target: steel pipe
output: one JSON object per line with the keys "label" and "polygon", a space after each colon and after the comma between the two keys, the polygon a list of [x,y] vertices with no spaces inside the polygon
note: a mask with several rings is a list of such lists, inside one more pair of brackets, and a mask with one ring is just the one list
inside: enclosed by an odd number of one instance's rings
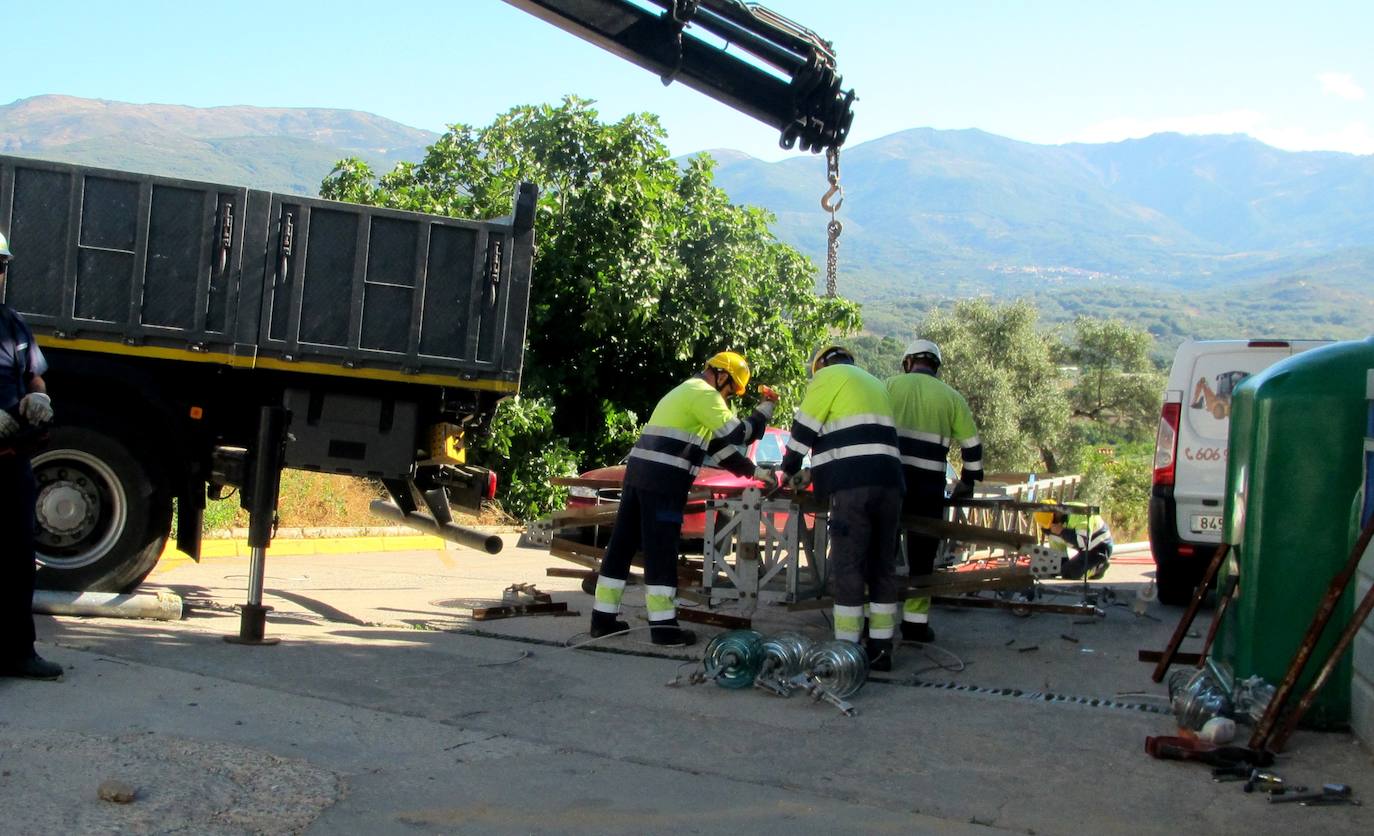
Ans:
{"label": "steel pipe", "polygon": [[180,596],[167,592],[159,592],[155,595],[94,592],[75,592],[48,590],[35,590],[33,598],[32,612],[45,614],[157,619],[162,620],[181,620],[183,603]]}
{"label": "steel pipe", "polygon": [[485,551],[490,554],[498,554],[504,546],[501,536],[485,533],[450,522],[441,524],[429,515],[418,511],[406,513],[392,502],[380,499],[373,501],[369,507],[372,513],[423,532],[437,536],[454,543]]}

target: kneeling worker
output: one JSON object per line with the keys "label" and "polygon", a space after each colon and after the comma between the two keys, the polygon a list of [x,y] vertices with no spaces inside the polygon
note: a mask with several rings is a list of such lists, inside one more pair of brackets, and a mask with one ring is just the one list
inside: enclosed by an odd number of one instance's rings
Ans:
{"label": "kneeling worker", "polygon": [[782,468],[794,486],[803,487],[809,478],[800,467],[809,451],[816,498],[829,498],[830,555],[834,588],[834,632],[837,639],[859,642],[863,627],[865,604],[869,603],[869,639],[866,647],[873,670],[890,671],[897,608],[898,586],[890,559],[899,524],[904,483],[890,403],[882,382],[855,365],[849,350],[832,344],[816,354],[812,364],[813,376],[795,418]]}
{"label": "kneeling worker", "polygon": [[[1104,519],[1098,514],[1090,514],[1085,503],[1072,501],[1063,504],[1071,511],[1055,510],[1036,511],[1033,517],[1042,534],[1053,543],[1062,544],[1075,550],[1075,555],[1064,560],[1061,569],[1061,577],[1071,580],[1087,579],[1099,580],[1109,568],[1113,545],[1110,531]],[[1058,504],[1051,500],[1044,500],[1044,504]]]}
{"label": "kneeling worker", "polygon": [[726,405],[726,398],[742,396],[751,374],[745,358],[735,352],[722,352],[708,360],[702,372],[674,388],[658,402],[636,445],[630,452],[614,528],[600,568],[590,629],[593,638],[625,631],[630,626],[617,618],[634,554],[642,550],[645,556],[646,606],[653,644],[683,647],[695,643],[695,634],[678,626],[676,614],[677,561],[685,504],[694,479],[705,459],[738,475],[776,485],[776,472],[756,465],[734,448],[762,437],[775,408],[776,396],[768,391],[762,404],[741,422]]}

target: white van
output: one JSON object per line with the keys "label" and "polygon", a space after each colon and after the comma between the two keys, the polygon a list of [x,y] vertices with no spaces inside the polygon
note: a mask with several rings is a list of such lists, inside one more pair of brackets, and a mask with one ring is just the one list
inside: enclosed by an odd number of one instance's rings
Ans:
{"label": "white van", "polygon": [[1160,600],[1165,604],[1187,605],[1221,539],[1231,395],[1242,379],[1294,354],[1330,343],[1322,340],[1219,340],[1184,342],[1177,351],[1168,379],[1158,431],[1149,512],[1149,539],[1157,569],[1156,582]]}

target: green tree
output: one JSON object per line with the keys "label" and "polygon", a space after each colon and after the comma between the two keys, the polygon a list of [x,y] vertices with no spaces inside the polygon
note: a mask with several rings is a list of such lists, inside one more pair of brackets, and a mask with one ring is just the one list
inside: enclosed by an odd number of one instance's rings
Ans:
{"label": "green tree", "polygon": [[881,336],[866,334],[849,338],[846,344],[854,353],[857,364],[875,376],[881,379],[900,373],[904,344],[891,336]]}
{"label": "green tree", "polygon": [[1070,409],[1052,353],[1053,338],[1037,329],[1038,310],[1026,300],[998,306],[983,300],[960,300],[949,310],[929,313],[915,335],[938,343],[943,354],[941,377],[964,396],[973,411],[984,447],[986,467],[990,470],[1056,470],[1055,450],[1065,434]]}
{"label": "green tree", "polygon": [[718,350],[739,350],[749,358],[756,380],[777,385],[787,405],[798,399],[805,384],[807,353],[830,332],[852,332],[859,324],[858,307],[847,300],[818,298],[814,293],[815,265],[768,230],[773,217],[758,208],[735,206],[713,182],[713,161],[703,154],[680,165],[670,158],[657,118],[643,113],[605,124],[587,101],[569,96],[559,105],[517,106],[481,129],[453,124],[418,163],[404,163],[379,178],[359,159],[343,160],[323,183],[320,194],[329,198],[463,217],[488,217],[507,213],[518,182],[531,180],[540,186],[523,390],[551,405],[553,434],[567,439],[586,467],[623,454],[627,423],[647,416],[658,398]]}
{"label": "green tree", "polygon": [[1074,339],[1062,349],[1062,360],[1076,368],[1076,378],[1068,394],[1073,417],[1109,425],[1132,439],[1142,439],[1152,432],[1158,417],[1159,403],[1165,380],[1153,359],[1154,339],[1148,331],[1131,327],[1118,320],[1080,316],[1074,320]]}

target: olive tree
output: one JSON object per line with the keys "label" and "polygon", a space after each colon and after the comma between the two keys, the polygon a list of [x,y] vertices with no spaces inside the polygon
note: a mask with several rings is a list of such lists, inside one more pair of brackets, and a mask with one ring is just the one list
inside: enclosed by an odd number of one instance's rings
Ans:
{"label": "olive tree", "polygon": [[[807,352],[830,332],[851,332],[859,323],[857,306],[845,300],[816,297],[814,264],[770,232],[771,215],[760,209],[734,205],[713,182],[713,161],[703,154],[681,163],[670,158],[663,129],[651,114],[635,114],[612,123],[602,122],[590,101],[568,96],[559,104],[514,107],[483,128],[453,124],[416,163],[403,163],[379,177],[360,159],[342,160],[320,187],[323,197],[454,216],[487,217],[505,214],[518,182],[531,181],[540,186],[523,389],[551,406],[554,435],[567,439],[584,467],[623,455],[627,426],[643,420],[661,395],[719,350],[741,350],[749,359],[757,380],[780,386],[786,404],[801,396]],[[507,462],[518,480],[518,462]]]}

